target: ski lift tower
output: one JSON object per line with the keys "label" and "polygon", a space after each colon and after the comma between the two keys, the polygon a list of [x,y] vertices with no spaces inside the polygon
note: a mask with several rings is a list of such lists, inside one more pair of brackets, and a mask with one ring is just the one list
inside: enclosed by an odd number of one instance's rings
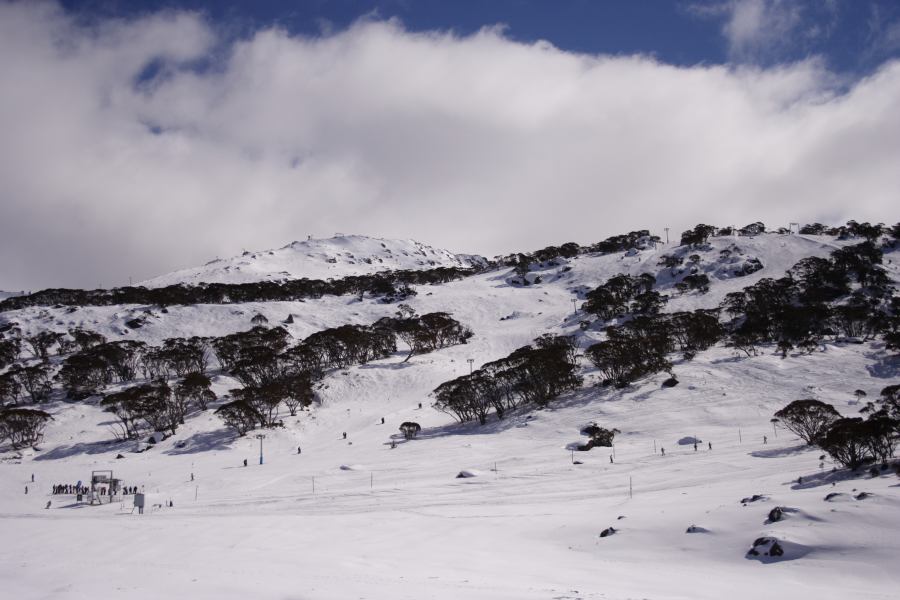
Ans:
{"label": "ski lift tower", "polygon": [[89,502],[92,506],[95,502],[102,504],[101,496],[99,490],[105,486],[110,504],[119,490],[121,480],[114,478],[112,470],[101,470],[99,471],[92,471],[91,480],[91,484]]}

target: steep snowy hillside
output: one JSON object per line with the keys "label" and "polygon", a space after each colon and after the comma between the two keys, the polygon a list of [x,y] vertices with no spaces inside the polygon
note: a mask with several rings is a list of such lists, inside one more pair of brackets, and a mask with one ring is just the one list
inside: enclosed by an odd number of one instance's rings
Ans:
{"label": "steep snowy hillside", "polygon": [[180,283],[191,284],[204,283],[243,283],[303,278],[324,279],[371,273],[388,270],[415,269],[428,269],[441,266],[466,268],[484,261],[480,256],[458,255],[411,240],[395,240],[375,238],[358,235],[337,235],[331,238],[296,241],[278,249],[251,252],[247,251],[236,257],[214,260],[201,267],[180,270],[139,283],[147,287],[160,287]]}
{"label": "steep snowy hillside", "polygon": [[[611,254],[587,254],[532,263],[527,274],[503,267],[440,285],[421,285],[402,302],[419,315],[445,311],[474,332],[468,342],[408,357],[405,345],[386,358],[329,371],[317,386],[315,404],[293,416],[281,408],[282,425],[236,437],[211,410],[195,412],[172,436],[149,447],[146,440],[114,441],[115,418],[93,399],[66,401],[58,389],[43,408],[53,415],[39,449],[0,452],[0,534],[9,542],[0,549],[0,577],[10,598],[78,598],[111,593],[122,598],[362,598],[658,600],[791,598],[888,600],[900,586],[900,480],[892,469],[851,472],[771,420],[774,412],[797,398],[818,398],[850,417],[888,385],[900,383],[900,359],[880,340],[828,339],[812,352],[781,352],[763,343],[754,357],[719,343],[689,360],[672,355],[676,387],[664,387],[669,373],[657,372],[622,388],[602,385],[600,372],[582,355],[589,345],[604,338],[604,325],[583,310],[587,293],[617,274],[653,274],[658,292],[669,296],[664,313],[716,307],[729,294],[783,273],[803,258],[823,257],[860,239],[769,234],[752,237],[715,237],[698,247],[658,244]],[[25,338],[43,331],[91,330],[113,341],[134,339],[156,347],[169,337],[224,336],[261,323],[285,328],[295,342],[328,328],[349,324],[367,325],[397,315],[400,305],[353,294],[296,301],[180,306],[50,306],[0,312],[0,326],[17,328]],[[432,407],[435,387],[507,355],[545,333],[577,336],[581,385],[540,408],[524,405],[500,419],[460,424]],[[128,495],[108,504],[85,506],[72,495],[52,495],[50,486],[88,481],[93,471],[106,469],[148,494],[148,509],[138,516]],[[575,451],[587,438],[580,432],[590,421],[618,431],[614,447]],[[218,407],[239,381],[211,360],[210,373]],[[883,270],[894,286],[900,281],[899,251],[885,247]],[[778,539],[783,557],[747,555],[755,540]],[[249,263],[236,272],[210,265],[226,282],[256,275]],[[352,269],[372,266],[299,258],[295,264]],[[288,265],[293,245],[255,260]],[[688,276],[707,275],[709,292],[679,286]],[[405,421],[419,423],[422,433],[408,441],[398,430]],[[364,256],[377,256],[380,241],[354,237],[354,262],[365,239],[375,244]],[[402,269],[414,263],[429,258],[408,250]],[[23,348],[25,364],[38,362]]]}

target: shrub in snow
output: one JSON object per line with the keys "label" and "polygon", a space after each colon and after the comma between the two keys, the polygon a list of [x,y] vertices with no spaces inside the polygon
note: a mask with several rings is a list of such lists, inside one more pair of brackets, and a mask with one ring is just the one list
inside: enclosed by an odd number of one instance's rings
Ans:
{"label": "shrub in snow", "polygon": [[578,450],[583,451],[587,451],[595,447],[611,447],[616,434],[621,432],[617,429],[608,429],[601,427],[596,423],[591,423],[582,429],[581,434],[589,436],[590,440],[586,443],[578,446]]}
{"label": "shrub in snow", "polygon": [[415,438],[420,431],[421,427],[418,423],[414,422],[403,422],[399,428],[402,433],[407,440]]}

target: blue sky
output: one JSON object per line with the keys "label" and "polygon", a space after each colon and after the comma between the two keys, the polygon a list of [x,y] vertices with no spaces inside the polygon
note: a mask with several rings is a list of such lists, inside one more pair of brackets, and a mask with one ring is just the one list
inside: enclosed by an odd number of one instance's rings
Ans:
{"label": "blue sky", "polygon": [[0,290],[125,284],[249,249],[276,248],[294,240],[342,232],[421,241],[456,252],[495,255],[573,241],[585,244],[635,229],[680,232],[700,222],[739,226],[760,220],[773,229],[794,222],[896,221],[900,170],[900,2],[893,0],[500,1],[318,1],[0,0],[0,208],[0,255],[18,257],[0,264]]}
{"label": "blue sky", "polygon": [[[564,50],[596,54],[651,54],[667,64],[681,65],[737,63],[772,64],[796,61],[815,56],[823,58],[832,70],[850,74],[866,74],[887,59],[900,55],[900,3],[895,0],[760,0],[756,1],[684,0],[381,0],[246,0],[242,1],[210,0],[63,0],[64,7],[87,18],[140,15],[166,9],[198,11],[234,35],[246,35],[261,28],[278,26],[296,34],[313,35],[337,29],[344,29],[360,18],[398,18],[411,31],[451,30],[465,36],[485,26],[505,25],[507,38],[526,42],[545,40]],[[742,4],[749,5],[748,13],[754,13],[754,4],[764,18],[739,32],[728,28]]]}

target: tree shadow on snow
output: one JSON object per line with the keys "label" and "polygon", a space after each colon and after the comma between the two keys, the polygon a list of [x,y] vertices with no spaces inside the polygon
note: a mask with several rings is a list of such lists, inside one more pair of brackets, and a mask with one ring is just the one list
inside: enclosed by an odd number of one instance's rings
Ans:
{"label": "tree shadow on snow", "polygon": [[91,455],[124,450],[130,445],[134,446],[132,442],[98,441],[100,442],[80,443],[59,446],[34,458],[35,461],[56,460],[82,454],[86,454]]}
{"label": "tree shadow on snow", "polygon": [[873,363],[865,367],[868,372],[872,377],[887,379],[900,376],[900,357],[896,356],[880,356],[876,353],[872,353],[867,356],[873,359]]}
{"label": "tree shadow on snow", "polygon": [[229,448],[231,444],[238,437],[231,431],[225,428],[213,431],[196,433],[181,442],[176,446],[164,451],[164,454],[171,455],[180,455],[198,453],[213,450],[224,450]]}
{"label": "tree shadow on snow", "polygon": [[753,451],[748,454],[751,456],[761,458],[779,458],[781,457],[797,455],[809,450],[814,450],[815,448],[806,444],[800,444],[800,445],[783,448],[776,448],[768,450],[763,450]]}

